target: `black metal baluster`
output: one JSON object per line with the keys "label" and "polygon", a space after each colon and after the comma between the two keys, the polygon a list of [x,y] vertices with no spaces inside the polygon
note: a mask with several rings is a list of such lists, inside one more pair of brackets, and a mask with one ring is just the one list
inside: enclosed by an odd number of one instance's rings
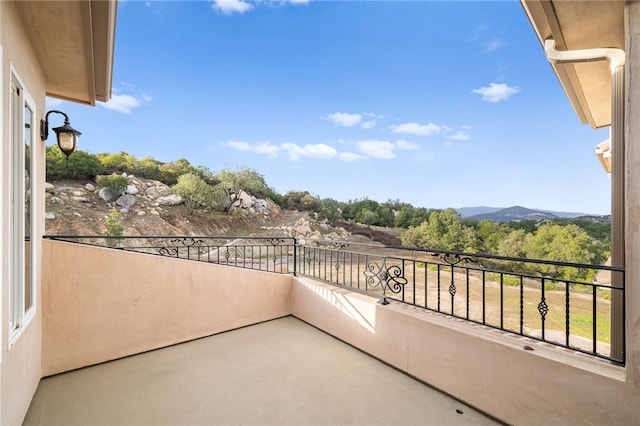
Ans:
{"label": "black metal baluster", "polygon": [[569,285],[569,281],[565,281],[565,327],[566,345],[568,348],[570,341],[570,298]]}

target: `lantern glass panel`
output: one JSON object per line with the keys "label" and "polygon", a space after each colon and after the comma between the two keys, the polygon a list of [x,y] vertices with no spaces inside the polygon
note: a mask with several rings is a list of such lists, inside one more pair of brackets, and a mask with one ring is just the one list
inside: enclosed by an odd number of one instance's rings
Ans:
{"label": "lantern glass panel", "polygon": [[60,132],[58,135],[58,142],[59,146],[62,151],[73,151],[75,147],[75,137],[72,133],[64,132]]}

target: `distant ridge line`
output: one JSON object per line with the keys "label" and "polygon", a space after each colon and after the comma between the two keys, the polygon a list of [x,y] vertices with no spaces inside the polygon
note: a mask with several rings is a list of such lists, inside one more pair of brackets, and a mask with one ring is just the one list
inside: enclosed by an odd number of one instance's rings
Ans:
{"label": "distant ridge line", "polygon": [[574,218],[586,216],[591,216],[600,217],[604,215],[598,215],[576,212],[566,212],[532,209],[520,206],[514,206],[505,208],[495,207],[480,206],[476,207],[464,207],[456,209],[462,218],[470,218],[478,220],[483,220],[487,219],[499,222],[503,222],[528,220],[556,219],[561,218]]}

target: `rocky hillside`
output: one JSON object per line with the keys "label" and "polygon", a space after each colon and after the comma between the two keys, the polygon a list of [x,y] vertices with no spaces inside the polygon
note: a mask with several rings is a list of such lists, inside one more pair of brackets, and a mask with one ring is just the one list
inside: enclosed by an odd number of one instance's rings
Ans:
{"label": "rocky hillside", "polygon": [[125,235],[187,235],[294,236],[298,238],[351,240],[369,242],[373,240],[386,244],[400,244],[396,233],[381,229],[371,229],[359,225],[343,223],[337,226],[310,218],[307,212],[289,211],[283,210],[269,200],[259,199],[243,192],[234,202],[234,212],[229,215],[205,209],[196,210],[193,215],[188,215],[187,210],[179,196],[171,194],[171,189],[161,182],[123,175],[128,179],[128,187],[124,193],[113,194],[103,188],[96,188],[94,182],[60,181],[46,183],[46,235],[106,235],[108,229],[107,218],[115,210]]}

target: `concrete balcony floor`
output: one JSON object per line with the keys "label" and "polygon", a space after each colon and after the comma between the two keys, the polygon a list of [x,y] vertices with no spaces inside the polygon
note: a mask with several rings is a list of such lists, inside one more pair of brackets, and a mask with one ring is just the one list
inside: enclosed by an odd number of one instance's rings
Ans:
{"label": "concrete balcony floor", "polygon": [[[23,424],[28,425],[193,425],[236,424],[270,425],[487,425],[500,423],[464,404],[390,367],[293,317],[279,319],[162,349],[42,379]],[[465,380],[462,376],[451,380]]]}

